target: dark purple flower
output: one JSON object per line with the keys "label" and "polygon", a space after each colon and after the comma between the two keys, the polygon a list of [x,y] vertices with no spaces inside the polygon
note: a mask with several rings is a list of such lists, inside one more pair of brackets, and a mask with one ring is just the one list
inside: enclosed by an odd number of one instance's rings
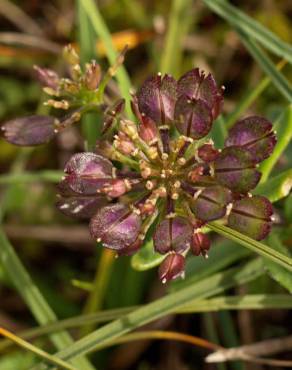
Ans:
{"label": "dark purple flower", "polygon": [[[250,117],[237,123],[231,131],[222,150],[216,148],[210,139],[203,139],[211,130],[214,120],[221,111],[223,99],[222,89],[218,88],[212,76],[194,69],[176,81],[169,75],[157,75],[147,79],[132,101],[132,110],[138,121],[109,119],[109,124],[104,124],[106,140],[100,140],[97,146],[98,153],[80,153],[71,158],[65,168],[66,176],[62,183],[61,195],[64,199],[59,202],[59,207],[69,214],[83,206],[91,212],[98,203],[96,213],[91,217],[90,228],[92,236],[106,247],[116,250],[118,255],[130,255],[142,248],[146,237],[152,236],[155,251],[166,256],[159,269],[159,278],[165,282],[184,275],[185,256],[190,250],[195,256],[202,255],[206,257],[210,246],[209,237],[200,230],[207,222],[222,218],[231,227],[258,240],[264,238],[269,232],[272,221],[272,206],[266,198],[258,196],[251,197],[249,191],[257,185],[261,175],[256,165],[270,154],[275,144],[275,137],[269,122],[259,117]],[[98,200],[96,204],[90,203],[94,198]],[[106,204],[100,204],[102,197]]]}

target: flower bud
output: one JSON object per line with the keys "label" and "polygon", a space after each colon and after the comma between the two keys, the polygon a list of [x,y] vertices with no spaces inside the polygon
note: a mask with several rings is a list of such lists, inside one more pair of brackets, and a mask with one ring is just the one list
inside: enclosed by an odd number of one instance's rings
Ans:
{"label": "flower bud", "polygon": [[100,65],[95,62],[97,61],[92,61],[91,63],[86,65],[85,79],[85,83],[86,87],[90,90],[95,90],[98,88],[101,78],[101,70]]}
{"label": "flower bud", "polygon": [[207,162],[211,162],[215,160],[218,156],[219,155],[219,151],[217,149],[216,150],[212,144],[204,144],[198,148],[198,156],[202,161]]}
{"label": "flower bud", "polygon": [[32,116],[17,118],[12,120],[5,123],[1,128],[4,138],[9,142],[15,145],[26,146],[33,146],[38,145],[49,142],[55,135],[55,124],[57,121],[54,117],[48,116],[34,115]]}
{"label": "flower bud", "polygon": [[54,71],[50,69],[42,68],[36,65],[35,64],[34,68],[36,75],[36,76],[39,81],[44,87],[48,87],[54,90],[55,90],[59,87],[58,86],[60,80],[58,74]]}
{"label": "flower bud", "polygon": [[143,241],[138,237],[134,243],[127,247],[119,250],[117,252],[119,257],[120,256],[130,256],[134,254],[141,248]]}
{"label": "flower bud", "polygon": [[133,211],[127,206],[121,203],[117,203],[106,206],[100,209],[96,215],[91,219],[90,226],[90,230],[91,234],[97,241],[101,241],[105,247],[116,250],[121,250],[129,247],[135,243],[140,232],[141,224],[141,218],[139,214]]}
{"label": "flower bud", "polygon": [[191,240],[192,234],[192,228],[189,222],[186,218],[180,217],[176,217],[174,218],[165,218],[162,222],[158,224],[153,237],[154,243],[154,247],[157,252],[163,254],[173,251],[180,253],[184,251],[190,247]]}
{"label": "flower bud", "polygon": [[63,51],[63,56],[67,63],[71,65],[76,65],[80,63],[80,59],[79,56],[76,51],[72,46],[70,43],[69,45],[65,46],[64,50]]}
{"label": "flower bud", "polygon": [[151,118],[144,116],[142,116],[142,121],[139,127],[139,135],[146,143],[151,144],[155,143],[157,140],[158,136],[158,132],[157,127],[155,123]]}
{"label": "flower bud", "polygon": [[193,254],[197,256],[201,254],[204,256],[208,255],[207,254],[207,252],[210,248],[210,241],[209,237],[205,234],[201,232],[196,232],[196,230],[193,234],[191,246],[191,250]]}
{"label": "flower bud", "polygon": [[181,254],[175,253],[170,253],[163,261],[160,265],[158,270],[159,278],[162,282],[163,284],[171,280],[178,278],[179,276],[183,277],[184,273],[185,265],[185,258]]}

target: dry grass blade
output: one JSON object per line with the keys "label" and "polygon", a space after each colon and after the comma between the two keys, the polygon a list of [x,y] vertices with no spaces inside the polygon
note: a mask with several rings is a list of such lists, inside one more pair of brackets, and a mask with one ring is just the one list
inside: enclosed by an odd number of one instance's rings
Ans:
{"label": "dry grass blade", "polygon": [[0,327],[0,335],[1,335],[9,339],[21,347],[33,353],[37,356],[54,365],[58,365],[58,368],[69,370],[76,370],[76,368],[62,360],[61,360],[50,354],[38,348],[26,341],[17,336],[5,329]]}
{"label": "dry grass blade", "polygon": [[238,360],[242,360],[259,364],[271,366],[292,367],[292,361],[275,359],[261,358],[258,356],[270,355],[279,353],[287,350],[291,350],[292,344],[292,336],[285,337],[267,340],[252,344],[233,348],[220,350],[213,353],[207,356],[205,360],[208,363],[215,363]]}

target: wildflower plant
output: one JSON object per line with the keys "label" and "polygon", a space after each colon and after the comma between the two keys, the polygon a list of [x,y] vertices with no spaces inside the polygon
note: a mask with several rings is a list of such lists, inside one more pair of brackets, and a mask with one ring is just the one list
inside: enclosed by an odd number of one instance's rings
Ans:
{"label": "wildflower plant", "polygon": [[132,121],[123,116],[124,99],[119,100],[112,106],[107,106],[104,101],[104,90],[109,80],[123,60],[125,49],[114,64],[103,76],[98,64],[94,60],[82,70],[77,53],[68,46],[63,54],[69,64],[70,78],[61,78],[52,70],[35,67],[38,78],[44,86],[44,91],[52,97],[45,104],[70,112],[60,119],[49,116],[33,116],[12,120],[2,126],[4,138],[17,145],[37,145],[49,141],[58,132],[78,121],[84,113],[96,110],[105,112],[101,137],[96,146],[96,152],[76,153],[66,164],[64,177],[58,187],[59,197],[57,206],[66,215],[90,219],[90,232],[93,238],[107,248],[115,250],[118,255],[132,255],[142,248],[146,239],[152,238],[155,251],[165,256],[159,268],[159,278],[165,282],[184,275],[185,259],[188,252],[207,257],[211,242],[202,228],[210,221],[221,219],[232,228],[257,240],[265,239],[271,228],[273,211],[271,203],[263,196],[252,196],[250,192],[259,182],[261,174],[256,167],[271,154],[276,143],[276,139],[271,123],[264,118],[256,116],[247,117],[236,123],[230,131],[223,148],[216,148],[208,135],[223,106],[223,88],[218,87],[212,75],[196,69],[190,70],[177,81],[169,75],[158,74],[147,79],[137,93],[132,96],[131,106],[136,120]]}

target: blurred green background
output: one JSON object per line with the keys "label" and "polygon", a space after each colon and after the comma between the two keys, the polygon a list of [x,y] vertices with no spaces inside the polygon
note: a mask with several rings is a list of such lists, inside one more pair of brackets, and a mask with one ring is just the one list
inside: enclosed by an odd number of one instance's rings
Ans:
{"label": "blurred green background", "polygon": [[[288,0],[240,0],[227,2],[254,21],[274,33],[276,40],[242,19],[237,20],[223,0],[210,1],[182,0],[165,1],[135,0],[101,0],[97,2],[65,0],[26,0],[18,1],[0,0],[0,122],[19,116],[37,112],[47,114],[49,109],[42,104],[46,97],[34,78],[33,65],[47,66],[65,74],[65,68],[61,58],[61,48],[70,42],[79,48],[83,61],[95,58],[104,68],[108,68],[111,46],[118,51],[127,43],[129,47],[124,65],[130,77],[132,89],[136,89],[149,74],[159,71],[171,73],[176,77],[195,66],[213,73],[217,82],[225,86],[225,102],[223,115],[215,126],[212,135],[218,147],[223,144],[227,129],[240,117],[250,114],[258,114],[269,118],[276,126],[281,146],[272,160],[263,166],[264,176],[261,192],[275,201],[276,221],[274,231],[265,243],[287,256],[292,251],[292,198],[289,194],[292,184],[292,150],[290,139],[292,134],[291,91],[291,51],[288,47],[292,38],[292,2]],[[186,279],[165,287],[158,282],[156,268],[148,268],[156,264],[155,257],[145,251],[133,259],[126,257],[115,259],[111,253],[96,246],[89,236],[87,223],[66,218],[55,208],[57,183],[64,164],[73,153],[84,149],[84,141],[94,141],[94,121],[98,123],[98,116],[65,131],[49,144],[33,149],[20,149],[0,140],[0,207],[2,219],[0,278],[0,326],[14,332],[21,332],[42,323],[53,321],[40,307],[39,294],[28,295],[33,286],[25,286],[16,255],[8,253],[14,250],[41,293],[42,297],[60,320],[73,316],[132,306],[143,305],[168,293],[181,290],[219,273],[223,274],[234,268],[234,276],[254,261],[260,261],[251,275],[235,282],[227,291],[215,291],[211,296],[249,297],[253,294],[261,295],[257,304],[249,302],[246,307],[239,299],[229,307],[226,302],[217,309],[216,302],[207,302],[200,310],[193,305],[192,312],[184,315],[168,314],[156,321],[150,321],[144,329],[182,332],[201,337],[226,347],[248,344],[273,337],[286,337],[292,330],[291,300],[292,280],[291,273],[275,264],[255,259],[256,255],[234,242],[212,234],[213,244],[209,260],[205,261],[202,257],[192,258],[188,261]],[[141,341],[135,341],[94,353],[90,358],[97,369],[162,370],[206,369],[259,370],[269,368],[261,364],[237,362],[216,365],[203,363],[208,350],[175,341],[152,340],[146,337]],[[29,351],[22,350],[15,346],[0,349],[0,370],[28,370],[40,360]],[[112,80],[107,91],[109,99],[115,100],[125,88],[119,80]],[[75,328],[70,332],[75,340],[101,325],[96,322]],[[36,338],[33,343],[51,353],[56,351],[46,337]],[[291,350],[278,357],[282,360],[292,358]],[[87,11],[90,4],[97,5],[90,18]],[[106,319],[120,317],[118,311]],[[109,35],[112,44],[106,43]],[[267,182],[279,175],[274,182]]]}

